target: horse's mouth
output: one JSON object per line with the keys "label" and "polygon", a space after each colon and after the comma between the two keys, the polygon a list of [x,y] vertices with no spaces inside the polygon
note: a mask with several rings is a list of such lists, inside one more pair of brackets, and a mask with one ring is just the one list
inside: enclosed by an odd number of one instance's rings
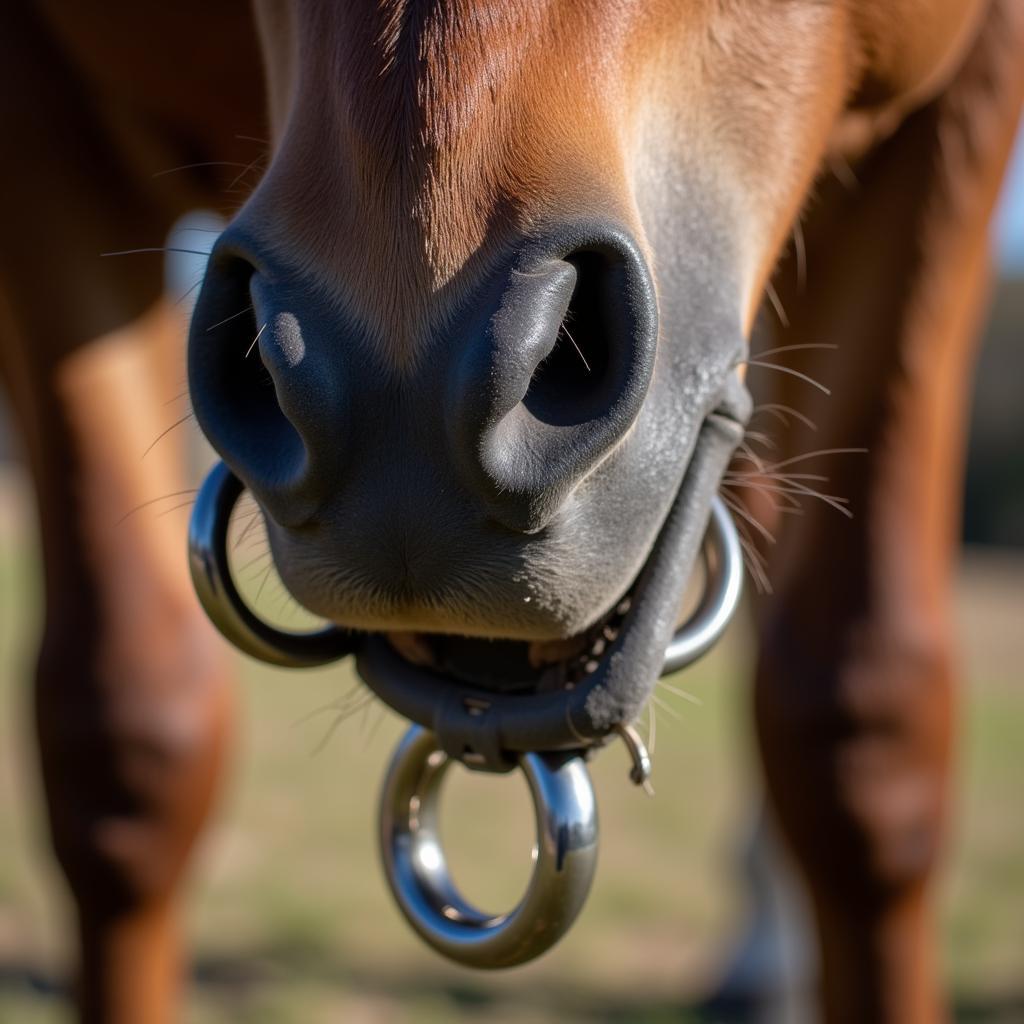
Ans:
{"label": "horse's mouth", "polygon": [[[441,732],[444,747],[501,765],[499,751],[564,748],[598,742],[616,727],[629,723],[640,713],[661,672],[704,533],[714,494],[733,448],[742,437],[743,424],[732,416],[712,414],[706,419],[679,489],[641,570],[624,597],[588,629],[564,641],[538,642],[480,639],[422,633],[394,633],[368,637],[358,655],[359,672],[380,697],[413,720]],[[488,723],[484,735],[477,728],[485,717]],[[486,753],[476,745],[481,734]]]}
{"label": "horse's mouth", "polygon": [[631,604],[632,588],[613,608],[586,630],[572,637],[560,640],[534,641],[487,639],[446,634],[392,632],[385,635],[390,645],[401,657],[412,665],[439,673],[461,682],[501,692],[547,692],[572,688],[598,670],[602,658],[619,636]]}

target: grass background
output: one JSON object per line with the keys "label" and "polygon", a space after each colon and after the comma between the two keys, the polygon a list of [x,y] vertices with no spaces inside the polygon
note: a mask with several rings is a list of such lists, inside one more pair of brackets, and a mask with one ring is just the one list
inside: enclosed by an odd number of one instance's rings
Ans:
{"label": "grass background", "polygon": [[[298,721],[342,696],[354,683],[348,667],[299,674],[241,665],[242,711],[232,769],[217,816],[197,856],[188,905],[194,969],[186,1019],[194,1024],[234,1021],[316,1024],[322,1021],[406,1022],[702,1021],[714,1019],[696,1008],[712,985],[745,911],[736,861],[756,792],[746,684],[750,648],[739,624],[728,644],[670,685],[694,695],[698,704],[663,689],[655,761],[656,798],[648,799],[628,782],[625,750],[612,746],[594,764],[603,830],[600,861],[592,897],[571,934],[539,963],[488,976],[450,966],[422,947],[393,908],[377,862],[374,826],[377,788],[402,725],[376,707],[346,722],[324,743],[330,711]],[[1024,1021],[1024,685],[1024,561],[974,554],[963,563],[959,592],[966,678],[956,828],[944,884],[943,939],[949,984],[960,1021]],[[11,473],[0,479],[0,1023],[66,1021],[65,976],[69,953],[60,884],[41,836],[39,803],[28,744],[26,684],[39,617],[37,555],[23,482]],[[459,771],[448,788],[443,822],[455,873],[469,896],[492,909],[511,904],[525,883],[531,837],[526,789],[517,778],[479,778]]]}

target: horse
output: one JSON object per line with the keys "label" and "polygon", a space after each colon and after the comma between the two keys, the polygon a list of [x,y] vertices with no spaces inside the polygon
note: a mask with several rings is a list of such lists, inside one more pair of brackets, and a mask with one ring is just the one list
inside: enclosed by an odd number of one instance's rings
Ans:
{"label": "horse", "polygon": [[[158,254],[104,255],[156,248],[183,211],[241,200],[211,256],[190,331],[188,375],[192,406],[205,435],[263,512],[277,569],[292,596],[317,615],[377,640],[375,658],[492,687],[555,676],[566,686],[603,667],[591,644],[628,600],[649,637],[666,638],[685,579],[658,555],[670,526],[689,565],[718,489],[778,542],[756,551],[775,593],[759,604],[756,727],[770,805],[810,895],[821,959],[820,1004],[825,1021],[936,1022],[945,1016],[934,939],[934,883],[949,805],[956,685],[948,603],[969,363],[988,273],[986,230],[1024,96],[1024,9],[1014,0],[748,0],[351,2],[130,4],[121,0],[88,12],[53,2],[5,7],[0,34],[2,116],[10,148],[0,168],[6,237],[0,279],[3,377],[35,482],[44,555],[45,625],[35,674],[34,718],[51,841],[75,906],[80,953],[76,999],[82,1021],[158,1022],[175,1016],[181,964],[179,884],[222,774],[232,715],[231,674],[223,645],[193,598],[176,529],[168,519],[127,514],[157,495],[189,493],[173,435],[141,459],[134,438],[159,435],[177,376],[178,316],[164,296]],[[800,518],[783,514],[791,499],[814,489],[801,461],[809,449],[868,452],[842,459],[837,501],[810,503]],[[744,374],[780,347],[803,352],[802,370],[780,374],[770,401],[752,407]],[[751,449],[750,418],[775,414],[792,421],[769,460]],[[640,686],[660,662],[641,653],[626,682]],[[654,596],[636,583],[652,565],[671,582]],[[840,384],[828,401],[804,379],[825,374]],[[774,339],[758,357],[748,347],[757,324]]]}

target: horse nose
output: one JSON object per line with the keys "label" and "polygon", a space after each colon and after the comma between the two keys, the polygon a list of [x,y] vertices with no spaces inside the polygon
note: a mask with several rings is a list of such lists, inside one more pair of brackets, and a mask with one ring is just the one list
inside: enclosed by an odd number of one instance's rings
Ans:
{"label": "horse nose", "polygon": [[657,303],[647,265],[632,239],[620,232],[606,230],[557,259],[545,259],[511,273],[507,289],[489,326],[484,344],[468,346],[456,365],[452,384],[450,432],[457,463],[494,518],[512,529],[534,533],[547,523],[574,490],[622,441],[642,408],[652,377],[657,343]]}
{"label": "horse nose", "polygon": [[302,523],[317,506],[336,475],[345,450],[350,418],[345,386],[336,359],[326,359],[327,350],[313,338],[328,318],[318,313],[305,294],[299,302],[286,281],[275,279],[251,250],[225,234],[214,249],[192,319],[188,349],[188,379],[193,411],[206,437],[228,465],[258,496],[269,513],[283,526]]}

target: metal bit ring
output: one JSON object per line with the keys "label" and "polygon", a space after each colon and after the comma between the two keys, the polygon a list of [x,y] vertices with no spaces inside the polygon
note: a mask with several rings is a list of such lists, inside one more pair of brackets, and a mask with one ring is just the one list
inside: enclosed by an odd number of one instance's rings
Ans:
{"label": "metal bit ring", "polygon": [[535,810],[537,833],[533,873],[525,896],[515,908],[505,914],[487,915],[463,900],[451,879],[438,832],[439,797],[444,776],[452,761],[440,748],[432,732],[412,725],[394,753],[383,788],[380,810],[380,838],[386,877],[395,898],[408,921],[428,944],[457,963],[480,968],[508,967],[531,960],[552,946],[571,926],[587,898],[596,865],[598,830],[596,799],[586,767],[579,754],[522,754],[518,761],[529,785]]}
{"label": "metal bit ring", "polygon": [[727,628],[740,601],[743,587],[744,561],[738,533],[732,518],[719,496],[712,500],[710,517],[703,545],[703,558],[706,576],[700,602],[686,623],[677,630],[667,648],[660,675],[665,675],[676,672],[696,661],[711,649]]}
{"label": "metal bit ring", "polygon": [[189,524],[189,566],[195,591],[207,615],[223,635],[244,653],[263,661],[283,667],[311,667],[328,663],[345,656],[354,650],[353,634],[334,626],[329,626],[309,632],[299,633],[278,629],[259,618],[244,602],[231,575],[227,546],[228,529],[232,512],[244,488],[242,483],[222,461],[210,471],[198,493]]}

